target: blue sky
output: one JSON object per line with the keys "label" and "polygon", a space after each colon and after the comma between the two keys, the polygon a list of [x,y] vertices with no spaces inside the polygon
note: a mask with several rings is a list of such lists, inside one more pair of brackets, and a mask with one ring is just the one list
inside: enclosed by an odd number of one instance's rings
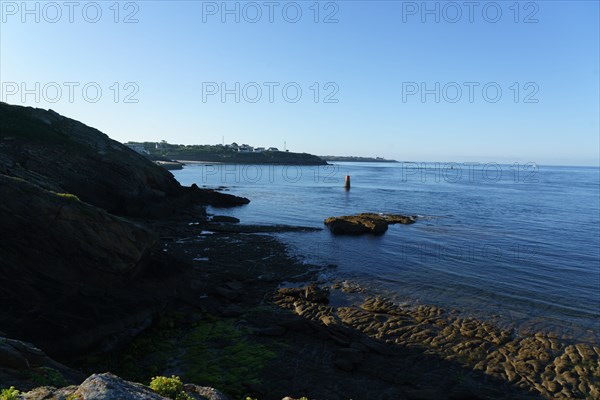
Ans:
{"label": "blue sky", "polygon": [[[535,162],[541,164],[598,165],[600,144],[599,109],[599,2],[588,1],[496,2],[464,2],[342,1],[252,2],[154,1],[118,2],[75,2],[71,9],[62,2],[28,2],[25,11],[21,2],[1,1],[0,56],[1,101],[51,109],[97,128],[119,141],[142,140],[192,144],[232,142],[281,147],[318,154],[380,156],[402,160],[507,162]],[[222,87],[231,91],[222,97]]]}

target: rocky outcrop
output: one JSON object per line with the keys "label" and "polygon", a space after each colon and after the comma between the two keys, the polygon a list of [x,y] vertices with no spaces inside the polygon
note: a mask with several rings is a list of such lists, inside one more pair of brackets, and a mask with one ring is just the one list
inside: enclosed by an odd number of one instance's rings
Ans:
{"label": "rocky outcrop", "polygon": [[92,349],[99,351],[113,348],[126,341],[151,323],[154,315],[166,306],[187,283],[180,277],[185,272],[181,262],[175,261],[162,251],[157,234],[125,217],[160,218],[188,210],[200,218],[204,217],[203,205],[226,207],[249,203],[247,199],[197,187],[182,187],[168,171],[97,130],[48,110],[16,106],[0,102],[0,226],[3,230],[0,245],[0,329],[9,336],[34,343],[53,357],[64,357]]}
{"label": "rocky outcrop", "polygon": [[32,344],[16,340],[0,337],[0,388],[13,386],[24,390],[32,388],[41,384],[54,384],[54,385],[79,383],[85,378],[82,374],[63,365],[53,360]]}
{"label": "rocky outcrop", "polygon": [[170,172],[125,146],[111,139],[103,133],[82,123],[60,115],[54,111],[10,105],[0,102],[0,173],[21,178],[53,191],[75,194],[83,201],[104,209],[110,213],[125,216],[143,216],[158,217],[171,214],[191,201],[228,206],[246,204],[249,200],[197,188],[184,188],[178,183]]}
{"label": "rocky outcrop", "polygon": [[327,218],[324,223],[331,231],[334,234],[349,235],[358,235],[367,233],[376,235],[380,235],[386,232],[389,224],[411,224],[416,221],[416,217],[392,214],[363,213],[358,215],[334,217]]}
{"label": "rocky outcrop", "polygon": [[[302,294],[310,288],[279,288],[273,300],[276,304],[322,327],[322,333],[343,347],[332,353],[331,362],[338,370],[367,373],[375,372],[383,375],[387,371],[377,371],[380,365],[368,363],[373,353],[393,355],[398,350],[404,353],[405,363],[398,357],[396,367],[387,369],[406,376],[431,363],[432,370],[412,376],[409,387],[402,388],[408,399],[472,399],[599,399],[600,347],[595,344],[560,338],[552,333],[518,331],[504,328],[491,322],[463,315],[457,310],[446,310],[435,306],[400,304],[382,297],[343,295],[339,290],[346,292],[343,285],[333,284],[330,293],[339,305],[319,303]],[[427,381],[430,374],[445,363],[447,369],[442,379]],[[444,380],[457,365],[462,376],[453,383]],[[406,354],[408,348],[421,352],[412,358]],[[361,331],[365,336],[357,336]]]}
{"label": "rocky outcrop", "polygon": [[[93,374],[78,386],[70,386],[58,389],[51,387],[40,387],[28,392],[22,394],[20,399],[27,400],[46,400],[50,399],[55,400],[71,399],[90,400],[144,400],[148,399],[153,400],[168,400],[168,397],[164,397],[141,384],[127,381],[109,373]],[[183,390],[190,400],[228,400],[228,397],[213,388],[202,387],[194,385],[184,385]]]}
{"label": "rocky outcrop", "polygon": [[213,189],[201,189],[195,183],[189,188],[185,188],[186,194],[190,195],[190,200],[195,203],[206,205],[211,205],[215,207],[232,207],[244,205],[250,203],[249,199],[222,193]]}
{"label": "rocky outcrop", "polygon": [[100,340],[108,338],[113,343],[132,335],[151,320],[152,314],[171,297],[174,288],[168,286],[170,281],[179,275],[176,263],[167,269],[165,257],[157,246],[157,236],[147,229],[81,201],[75,195],[54,193],[21,179],[0,175],[0,218],[3,238],[0,242],[0,327],[9,336],[33,342],[52,355],[63,354],[67,350],[76,353],[97,345]]}

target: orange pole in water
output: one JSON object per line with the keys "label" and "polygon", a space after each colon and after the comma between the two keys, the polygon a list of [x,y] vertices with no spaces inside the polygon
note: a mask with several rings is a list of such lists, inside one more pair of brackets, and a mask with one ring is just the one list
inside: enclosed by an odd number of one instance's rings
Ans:
{"label": "orange pole in water", "polygon": [[350,188],[350,176],[348,175],[346,175],[345,180],[344,188],[347,190],[351,189]]}

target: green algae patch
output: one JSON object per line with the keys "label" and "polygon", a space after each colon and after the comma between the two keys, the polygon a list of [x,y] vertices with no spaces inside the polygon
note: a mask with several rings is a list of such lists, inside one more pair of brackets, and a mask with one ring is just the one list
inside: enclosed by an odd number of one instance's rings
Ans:
{"label": "green algae patch", "polygon": [[177,353],[177,338],[184,333],[180,327],[184,315],[173,313],[162,318],[151,327],[133,339],[126,347],[115,352],[87,357],[83,362],[82,368],[89,374],[101,371],[109,371],[127,380],[137,382],[150,382],[151,378],[164,374],[165,366],[173,355]]}
{"label": "green algae patch", "polygon": [[69,383],[60,372],[52,368],[46,367],[41,367],[36,369],[31,372],[31,378],[34,383],[38,386],[50,386],[58,388],[64,387],[69,385]]}
{"label": "green algae patch", "polygon": [[55,193],[57,196],[62,198],[65,199],[73,201],[80,201],[79,197],[73,194],[69,193]]}
{"label": "green algae patch", "polygon": [[84,368],[89,373],[108,370],[127,380],[148,383],[156,376],[177,374],[184,382],[213,387],[235,398],[245,398],[249,391],[248,387],[260,385],[262,372],[269,362],[278,357],[278,351],[285,346],[279,343],[267,346],[258,342],[252,334],[252,329],[239,324],[238,319],[220,319],[207,314],[201,316],[178,313],[174,313],[160,319],[156,324],[139,335],[123,349],[106,355],[91,357],[86,360]]}
{"label": "green algae patch", "polygon": [[182,343],[186,351],[183,357],[185,380],[189,382],[197,382],[201,384],[216,387],[237,397],[243,395],[248,384],[255,385],[260,384],[260,375],[263,369],[269,361],[277,357],[276,352],[261,344],[249,340],[247,336],[250,332],[248,328],[237,326],[234,320],[217,320],[198,323]]}

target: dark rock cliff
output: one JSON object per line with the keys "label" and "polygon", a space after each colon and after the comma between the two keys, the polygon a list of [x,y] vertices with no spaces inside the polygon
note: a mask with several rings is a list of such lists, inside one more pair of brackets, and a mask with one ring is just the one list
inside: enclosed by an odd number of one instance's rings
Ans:
{"label": "dark rock cliff", "polygon": [[[149,230],[79,200],[74,196],[54,193],[20,179],[0,175],[0,222],[2,239],[0,243],[0,329],[13,337],[30,341],[52,354],[64,354],[90,349],[109,338],[111,343],[148,323],[153,313],[169,300],[174,283],[168,281],[181,273],[176,265],[162,265],[156,235]],[[170,289],[163,292],[162,287]]]}
{"label": "dark rock cliff", "polygon": [[49,190],[75,194],[83,201],[104,209],[113,214],[124,216],[147,216],[156,217],[171,213],[186,203],[195,200],[210,204],[238,205],[248,203],[246,199],[216,193],[212,191],[182,187],[175,179],[171,173],[125,146],[111,139],[103,133],[82,123],[60,115],[53,111],[11,105],[0,102],[0,173],[25,179]]}
{"label": "dark rock cliff", "polygon": [[[93,128],[50,111],[0,103],[0,331],[13,338],[32,342],[53,357],[66,357],[88,351],[114,347],[126,341],[151,323],[153,316],[176,298],[185,287],[186,265],[163,253],[157,234],[139,224],[147,218],[160,218],[187,208],[201,217],[204,212],[201,205],[233,206],[248,203],[246,199],[196,187],[182,187],[169,172]],[[131,221],[127,217],[136,217],[137,224]]]}

